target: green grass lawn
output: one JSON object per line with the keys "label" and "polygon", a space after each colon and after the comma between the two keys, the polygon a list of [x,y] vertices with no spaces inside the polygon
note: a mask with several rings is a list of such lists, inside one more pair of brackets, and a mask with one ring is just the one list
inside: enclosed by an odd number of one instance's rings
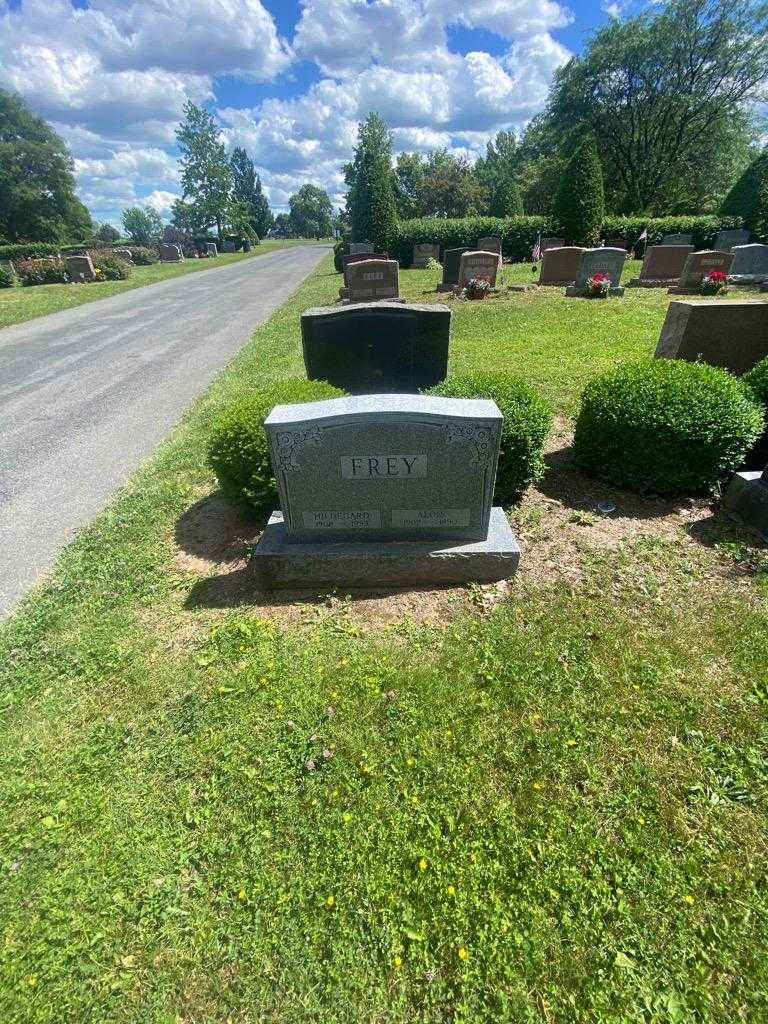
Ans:
{"label": "green grass lawn", "polygon": [[0,328],[8,326],[127,291],[190,273],[207,270],[264,254],[282,248],[309,243],[303,240],[276,240],[262,242],[249,253],[221,253],[215,261],[189,259],[181,263],[157,263],[150,266],[135,266],[128,280],[96,282],[86,285],[58,284],[0,290]]}
{"label": "green grass lawn", "polygon": [[[768,1019],[768,642],[766,553],[707,502],[643,500],[582,478],[567,458],[571,420],[584,380],[612,362],[653,352],[669,296],[641,289],[611,301],[565,300],[559,288],[468,303],[455,301],[451,369],[514,369],[543,392],[559,413],[547,477],[510,514],[523,540],[521,573],[507,586],[317,599],[273,599],[253,592],[244,566],[259,527],[227,511],[202,463],[210,420],[222,403],[267,381],[301,372],[299,312],[332,299],[339,282],[328,258],[265,325],[110,506],[64,551],[54,571],[0,631],[0,874],[0,1018],[5,1024],[74,1021],[192,1024],[262,1022],[644,1022],[755,1022]],[[429,272],[402,273],[407,297],[434,302]],[[596,499],[608,497],[619,507],[612,521],[594,515]]]}

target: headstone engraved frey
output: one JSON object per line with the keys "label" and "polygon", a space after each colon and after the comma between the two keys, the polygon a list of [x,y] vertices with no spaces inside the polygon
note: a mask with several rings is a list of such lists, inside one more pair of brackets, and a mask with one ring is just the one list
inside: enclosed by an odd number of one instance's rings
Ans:
{"label": "headstone engraved frey", "polygon": [[343,585],[363,587],[379,584],[486,582],[508,577],[517,567],[520,552],[503,510],[492,506],[502,421],[498,407],[492,401],[439,398],[420,394],[354,397],[275,408],[264,422],[281,503],[254,552],[252,567],[261,585],[269,589]]}
{"label": "headstone engraved frey", "polygon": [[661,244],[665,246],[670,245],[691,245],[693,237],[691,233],[671,233],[663,236]]}
{"label": "headstone engraved frey", "polygon": [[584,249],[580,247],[563,247],[546,248],[544,254],[538,282],[539,285],[571,285],[575,280],[582,253]]}
{"label": "headstone engraved frey", "polygon": [[692,361],[702,360],[708,364],[725,368],[738,375],[745,373],[768,354],[768,302],[757,299],[744,301],[726,301],[710,299],[693,301],[673,301],[669,305],[655,354],[655,358],[668,358]]}
{"label": "headstone engraved frey", "polygon": [[717,232],[713,244],[713,249],[727,251],[738,245],[743,245],[749,243],[750,239],[750,231],[743,229],[724,229]]}
{"label": "headstone engraved frey", "polygon": [[690,253],[686,259],[678,285],[670,288],[669,292],[673,294],[694,294],[700,291],[702,279],[713,271],[719,271],[728,274],[733,260],[733,253],[729,251],[707,250]]}
{"label": "headstone engraved frey", "polygon": [[174,243],[161,243],[158,248],[159,256],[161,262],[181,262],[184,258],[180,246]]}
{"label": "headstone engraved frey", "polygon": [[301,316],[302,347],[307,376],[311,379],[321,379],[353,393],[415,392],[433,386],[445,378],[447,371],[451,324],[451,312],[444,304],[410,305],[383,302],[334,307],[320,307],[307,310]]}
{"label": "headstone engraved frey", "polygon": [[86,283],[96,281],[96,276],[91,257],[87,254],[83,256],[66,256],[65,261],[67,274],[70,280],[77,283]]}
{"label": "headstone engraved frey", "polygon": [[609,275],[611,284],[611,294],[621,295],[623,291],[620,286],[621,275],[625,265],[626,259],[625,250],[617,248],[599,247],[600,248],[585,249],[582,253],[577,271],[574,285],[566,289],[566,296],[572,297],[585,295],[587,290],[587,281],[594,275],[600,273]]}
{"label": "headstone engraved frey", "polygon": [[496,252],[482,251],[465,251],[460,257],[459,280],[459,287],[464,288],[470,280],[474,279],[487,281],[493,289],[496,285],[496,278],[499,265],[499,256]]}
{"label": "headstone engraved frey", "polygon": [[430,258],[439,261],[440,255],[440,245],[433,243],[418,243],[413,248],[412,269],[425,269]]}
{"label": "headstone engraved frey", "polygon": [[693,246],[689,245],[675,244],[673,245],[653,245],[648,248],[645,255],[639,277],[632,279],[627,283],[631,286],[658,287],[671,285],[679,281],[686,259],[693,251]]}
{"label": "headstone engraved frey", "polygon": [[733,251],[733,261],[731,265],[729,279],[733,283],[739,285],[751,285],[760,284],[768,279],[768,245],[755,243],[751,244],[734,246]]}
{"label": "headstone engraved frey", "polygon": [[396,260],[368,259],[348,264],[346,270],[348,301],[352,303],[386,299],[395,299],[399,297],[399,266]]}
{"label": "headstone engraved frey", "polygon": [[443,274],[442,281],[437,286],[437,292],[452,292],[458,284],[460,264],[462,254],[468,251],[465,247],[445,250],[443,254]]}

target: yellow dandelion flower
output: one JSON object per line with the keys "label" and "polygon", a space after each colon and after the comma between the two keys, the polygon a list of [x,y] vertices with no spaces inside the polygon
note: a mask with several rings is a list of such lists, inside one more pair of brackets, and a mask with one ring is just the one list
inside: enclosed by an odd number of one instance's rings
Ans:
{"label": "yellow dandelion flower", "polygon": [[458,950],[458,957],[462,960],[466,960],[469,954],[466,948],[460,947]]}
{"label": "yellow dandelion flower", "polygon": [[238,893],[238,899],[243,902],[246,898],[246,891],[242,888]]}
{"label": "yellow dandelion flower", "polygon": [[325,903],[327,907],[331,907],[334,906],[335,902],[335,898],[333,895],[329,895],[326,899]]}
{"label": "yellow dandelion flower", "polygon": [[408,767],[412,767],[415,763],[414,759],[410,757],[406,760],[406,764]]}
{"label": "yellow dandelion flower", "polygon": [[399,955],[394,957],[393,962],[395,968],[400,968],[402,964],[402,959]]}
{"label": "yellow dandelion flower", "polygon": [[454,896],[456,891],[454,886],[452,885],[448,885],[447,890],[447,891],[450,896]]}
{"label": "yellow dandelion flower", "polygon": [[343,819],[344,823],[348,824],[352,819],[352,814],[349,812],[345,812],[343,815]]}
{"label": "yellow dandelion flower", "polygon": [[688,894],[683,897],[684,902],[689,905],[693,905],[695,901],[695,899],[693,895]]}
{"label": "yellow dandelion flower", "polygon": [[542,782],[534,782],[532,788],[537,791],[541,791],[544,787],[544,783]]}
{"label": "yellow dandelion flower", "polygon": [[419,867],[422,872],[427,870],[428,866],[428,862],[426,858],[421,858],[419,862]]}
{"label": "yellow dandelion flower", "polygon": [[540,713],[535,713],[530,717],[532,717],[532,721],[537,722],[535,721],[540,721],[542,717]]}
{"label": "yellow dandelion flower", "polygon": [[574,747],[575,746],[577,742],[575,739],[571,738],[566,741],[566,746],[570,747]]}

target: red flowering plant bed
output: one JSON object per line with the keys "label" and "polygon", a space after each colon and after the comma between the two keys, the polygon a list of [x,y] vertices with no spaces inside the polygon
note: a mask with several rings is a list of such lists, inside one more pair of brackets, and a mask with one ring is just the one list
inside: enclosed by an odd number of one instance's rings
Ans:
{"label": "red flowering plant bed", "polygon": [[711,295],[726,294],[728,281],[726,273],[715,270],[704,276],[701,282],[701,290],[702,294]]}
{"label": "red flowering plant bed", "polygon": [[587,290],[588,297],[608,297],[611,286],[611,279],[609,274],[599,272],[589,277],[586,284]]}

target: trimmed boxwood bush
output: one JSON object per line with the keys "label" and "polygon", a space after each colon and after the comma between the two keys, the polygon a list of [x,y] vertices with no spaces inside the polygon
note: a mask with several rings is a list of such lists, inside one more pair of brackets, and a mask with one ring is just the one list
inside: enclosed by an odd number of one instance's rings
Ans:
{"label": "trimmed boxwood bush", "polygon": [[495,495],[498,501],[506,505],[517,503],[531,484],[542,478],[545,468],[544,449],[552,424],[552,413],[546,402],[527,384],[513,375],[505,372],[477,372],[450,377],[425,393],[454,398],[485,398],[494,400],[504,417]]}
{"label": "trimmed boxwood bush", "polygon": [[226,407],[217,417],[211,432],[207,448],[207,463],[216,475],[223,495],[235,505],[249,509],[260,509],[276,499],[276,483],[273,476],[266,434],[263,425],[265,418],[276,405],[317,401],[342,396],[346,393],[323,381],[311,381],[301,377],[276,382],[245,396]]}
{"label": "trimmed boxwood bush", "polygon": [[39,242],[30,242],[26,243],[21,243],[0,245],[0,260],[14,260],[28,258],[38,258],[57,255],[60,250],[60,245],[56,244]]}
{"label": "trimmed boxwood bush", "polygon": [[585,387],[575,434],[574,449],[577,465],[603,481],[640,492],[664,495],[709,493],[738,466],[762,429],[764,411],[746,386],[725,370],[700,363],[662,359],[654,359],[627,364],[598,376]]}
{"label": "trimmed boxwood bush", "polygon": [[109,253],[100,252],[98,253],[91,253],[92,262],[96,270],[100,271],[105,280],[123,280],[128,279],[131,275],[131,267],[126,261]]}
{"label": "trimmed boxwood bush", "polygon": [[0,289],[11,288],[17,284],[17,278],[13,266],[10,264],[0,264]]}
{"label": "trimmed boxwood bush", "polygon": [[[741,378],[742,382],[750,391],[755,399],[768,409],[768,358],[764,358]],[[745,464],[749,469],[764,469],[768,463],[768,418],[763,425],[763,431],[746,457]]]}
{"label": "trimmed boxwood bush", "polygon": [[159,257],[156,251],[147,247],[133,246],[126,247],[130,250],[134,266],[151,265],[158,262]]}
{"label": "trimmed boxwood bush", "polygon": [[343,269],[342,257],[344,253],[344,249],[345,243],[342,241],[338,241],[334,246],[333,252],[334,254],[334,268],[337,273],[342,273]]}

